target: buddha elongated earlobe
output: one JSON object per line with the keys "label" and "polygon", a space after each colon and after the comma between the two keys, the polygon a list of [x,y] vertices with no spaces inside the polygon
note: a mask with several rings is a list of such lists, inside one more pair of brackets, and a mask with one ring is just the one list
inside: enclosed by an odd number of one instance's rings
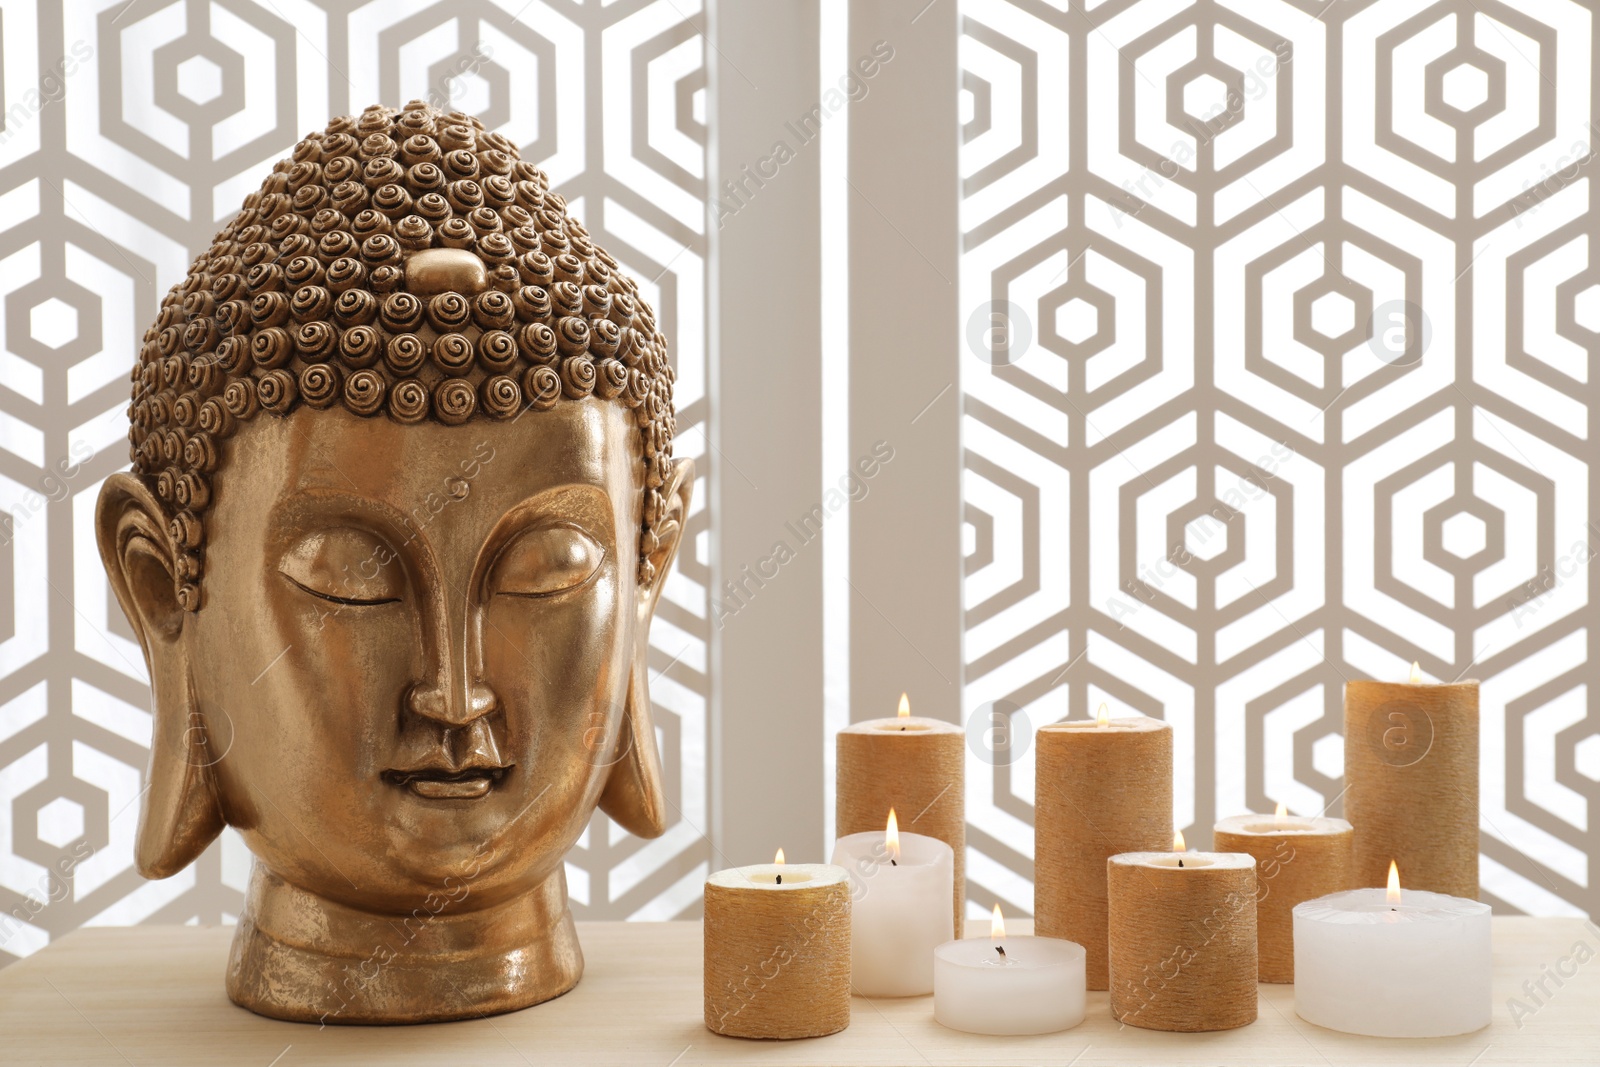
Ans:
{"label": "buddha elongated earlobe", "polygon": [[117,599],[139,639],[151,679],[154,719],[148,790],[143,802],[136,843],[136,863],[142,875],[151,878],[167,878],[191,863],[220,832],[224,823],[210,768],[221,755],[209,739],[194,696],[183,636],[185,614],[174,583],[175,551],[172,534],[158,499],[139,478],[120,472],[108,478],[99,497],[96,516],[98,546]]}
{"label": "buddha elongated earlobe", "polygon": [[600,800],[600,809],[631,833],[648,838],[659,836],[666,829],[666,805],[659,754],[656,743],[648,680],[649,627],[663,587],[682,540],[692,494],[694,473],[692,461],[681,459],[674,462],[670,479],[659,489],[664,511],[646,537],[655,537],[655,545],[646,554],[641,570],[649,569],[650,581],[640,586],[635,651],[631,662],[623,725],[618,741],[618,756]]}
{"label": "buddha elongated earlobe", "polygon": [[636,655],[631,668],[623,722],[618,742],[618,755],[598,805],[606,814],[631,833],[646,838],[658,837],[666,828],[665,796],[661,778],[661,765],[655,737],[648,686],[647,656]]}
{"label": "buddha elongated earlobe", "polygon": [[150,788],[141,812],[136,843],[136,861],[141,874],[148,878],[168,878],[193,862],[220,833],[225,824],[210,767],[222,754],[214,751],[186,678],[179,699],[157,697],[150,769]]}

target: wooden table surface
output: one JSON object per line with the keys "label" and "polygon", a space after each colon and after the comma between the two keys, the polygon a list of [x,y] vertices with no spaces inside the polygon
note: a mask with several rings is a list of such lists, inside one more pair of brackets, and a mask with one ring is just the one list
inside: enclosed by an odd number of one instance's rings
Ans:
{"label": "wooden table surface", "polygon": [[[616,1064],[631,1067],[680,1067],[708,1063],[868,1065],[1029,1064],[1081,1067],[1109,1064],[1283,1065],[1434,1064],[1455,1066],[1600,1064],[1600,930],[1577,919],[1494,918],[1495,1001],[1492,1025],[1477,1033],[1454,1039],[1401,1041],[1355,1037],[1315,1027],[1294,1016],[1292,987],[1262,985],[1258,1022],[1230,1033],[1179,1035],[1119,1027],[1109,1016],[1106,993],[1090,993],[1088,1019],[1070,1031],[1033,1038],[986,1038],[951,1031],[933,1022],[931,998],[854,1001],[852,1024],[841,1034],[809,1041],[759,1042],[713,1036],[702,1024],[701,929],[698,923],[579,923],[588,968],[579,987],[562,998],[521,1012],[465,1022],[409,1027],[325,1027],[268,1020],[235,1007],[224,997],[222,976],[232,929],[172,926],[82,929],[0,972],[0,1063],[8,1065],[81,1065],[297,1067],[312,1064],[426,1065],[430,1067]],[[1559,966],[1576,976],[1544,981],[1551,995],[1536,1007],[1521,987]],[[1536,1010],[1517,1022],[1506,1003],[1514,995]],[[1580,941],[1589,946],[1580,965],[1572,953]]]}

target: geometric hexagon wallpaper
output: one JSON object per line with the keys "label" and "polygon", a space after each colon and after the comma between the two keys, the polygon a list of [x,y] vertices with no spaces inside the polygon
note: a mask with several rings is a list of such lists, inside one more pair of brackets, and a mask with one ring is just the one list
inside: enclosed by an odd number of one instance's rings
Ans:
{"label": "geometric hexagon wallpaper", "polygon": [[[961,711],[1003,711],[1025,740],[1039,724],[1111,708],[1163,717],[1175,726],[1177,823],[1202,848],[1217,818],[1282,802],[1301,814],[1342,811],[1342,685],[1352,678],[1482,679],[1481,886],[1500,912],[1600,913],[1593,862],[1600,857],[1600,665],[1589,644],[1600,596],[1597,420],[1600,416],[1600,208],[1594,186],[1596,8],[1572,0],[958,0],[960,93],[949,135],[959,143],[959,335],[963,530]],[[102,572],[91,523],[99,484],[127,464],[128,371],[161,298],[278,158],[333,116],[418,98],[475,115],[537,164],[655,308],[676,369],[677,452],[707,469],[713,398],[708,64],[704,3],[680,0],[7,0],[0,8],[0,966],[84,924],[231,922],[241,905],[250,856],[232,830],[179,876],[147,883],[132,866],[151,727],[144,661]],[[598,814],[566,865],[578,919],[697,916],[712,849],[713,518],[700,490],[652,631],[651,680],[672,825],[642,842]],[[1033,758],[1023,743],[1011,762],[968,757],[968,908],[1031,911]],[[850,708],[817,708],[816,744],[832,759],[823,721],[849,721]]]}
{"label": "geometric hexagon wallpaper", "polygon": [[[1282,802],[1302,814],[1342,810],[1342,684],[1356,677],[1403,680],[1414,660],[1430,680],[1482,679],[1481,887],[1498,911],[1569,915],[1600,911],[1600,660],[1591,644],[1600,596],[1597,420],[1600,416],[1600,213],[1592,170],[1596,99],[1594,4],[1329,0],[962,2],[961,291],[973,358],[964,358],[965,709],[994,705],[1030,724],[1093,714],[1098,705],[1167,718],[1176,729],[1178,825],[1203,844],[1217,818]],[[969,762],[968,884],[975,902],[1031,903],[1032,756],[1003,766]]]}
{"label": "geometric hexagon wallpaper", "polygon": [[[128,463],[127,412],[135,351],[163,296],[278,159],[333,116],[418,98],[476,115],[540,165],[595,237],[637,281],[657,313],[677,370],[678,454],[700,458],[705,416],[705,41],[687,20],[700,6],[688,0],[624,4],[266,0],[59,0],[5,4],[0,16],[0,534],[0,963],[28,955],[78,925],[231,920],[241,905],[250,856],[231,829],[185,872],[148,883],[133,868],[133,843],[152,727],[142,655],[103,576],[91,522],[99,484]],[[578,918],[695,915],[706,869],[705,686],[707,512],[697,494],[685,546],[652,628],[653,696],[674,825],[659,840],[639,841],[598,816],[568,861],[569,887]]]}

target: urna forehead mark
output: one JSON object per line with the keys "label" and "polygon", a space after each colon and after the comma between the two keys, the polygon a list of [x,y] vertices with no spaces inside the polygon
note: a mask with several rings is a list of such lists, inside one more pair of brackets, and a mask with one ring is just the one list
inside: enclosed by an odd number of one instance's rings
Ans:
{"label": "urna forehead mark", "polygon": [[431,248],[411,252],[405,263],[405,286],[407,291],[416,296],[429,296],[450,292],[474,295],[488,289],[488,274],[482,258],[467,249]]}

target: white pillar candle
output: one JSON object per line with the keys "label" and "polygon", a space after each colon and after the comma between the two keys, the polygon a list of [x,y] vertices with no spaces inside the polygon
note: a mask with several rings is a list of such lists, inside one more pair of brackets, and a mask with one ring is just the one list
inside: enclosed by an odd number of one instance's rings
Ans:
{"label": "white pillar candle", "polygon": [[888,833],[872,832],[847,835],[837,840],[831,861],[849,872],[852,896],[852,987],[856,994],[866,996],[922,996],[933,991],[933,950],[953,938],[953,919],[950,906],[954,874],[954,852],[944,841],[918,834],[898,834],[892,809]]}
{"label": "white pillar candle", "polygon": [[1335,1030],[1377,1037],[1444,1037],[1471,1033],[1489,1024],[1492,1010],[1490,906],[1476,901],[1418,890],[1399,891],[1396,879],[1390,889],[1366,888],[1336,893],[1296,905],[1294,912],[1295,1011],[1302,1019]]}
{"label": "white pillar candle", "polygon": [[1085,1018],[1085,949],[1076,943],[1052,938],[1006,935],[997,904],[989,937],[952,940],[936,948],[934,956],[935,1019],[944,1026],[971,1033],[990,1035],[1031,1035],[1051,1033],[1073,1027]]}

